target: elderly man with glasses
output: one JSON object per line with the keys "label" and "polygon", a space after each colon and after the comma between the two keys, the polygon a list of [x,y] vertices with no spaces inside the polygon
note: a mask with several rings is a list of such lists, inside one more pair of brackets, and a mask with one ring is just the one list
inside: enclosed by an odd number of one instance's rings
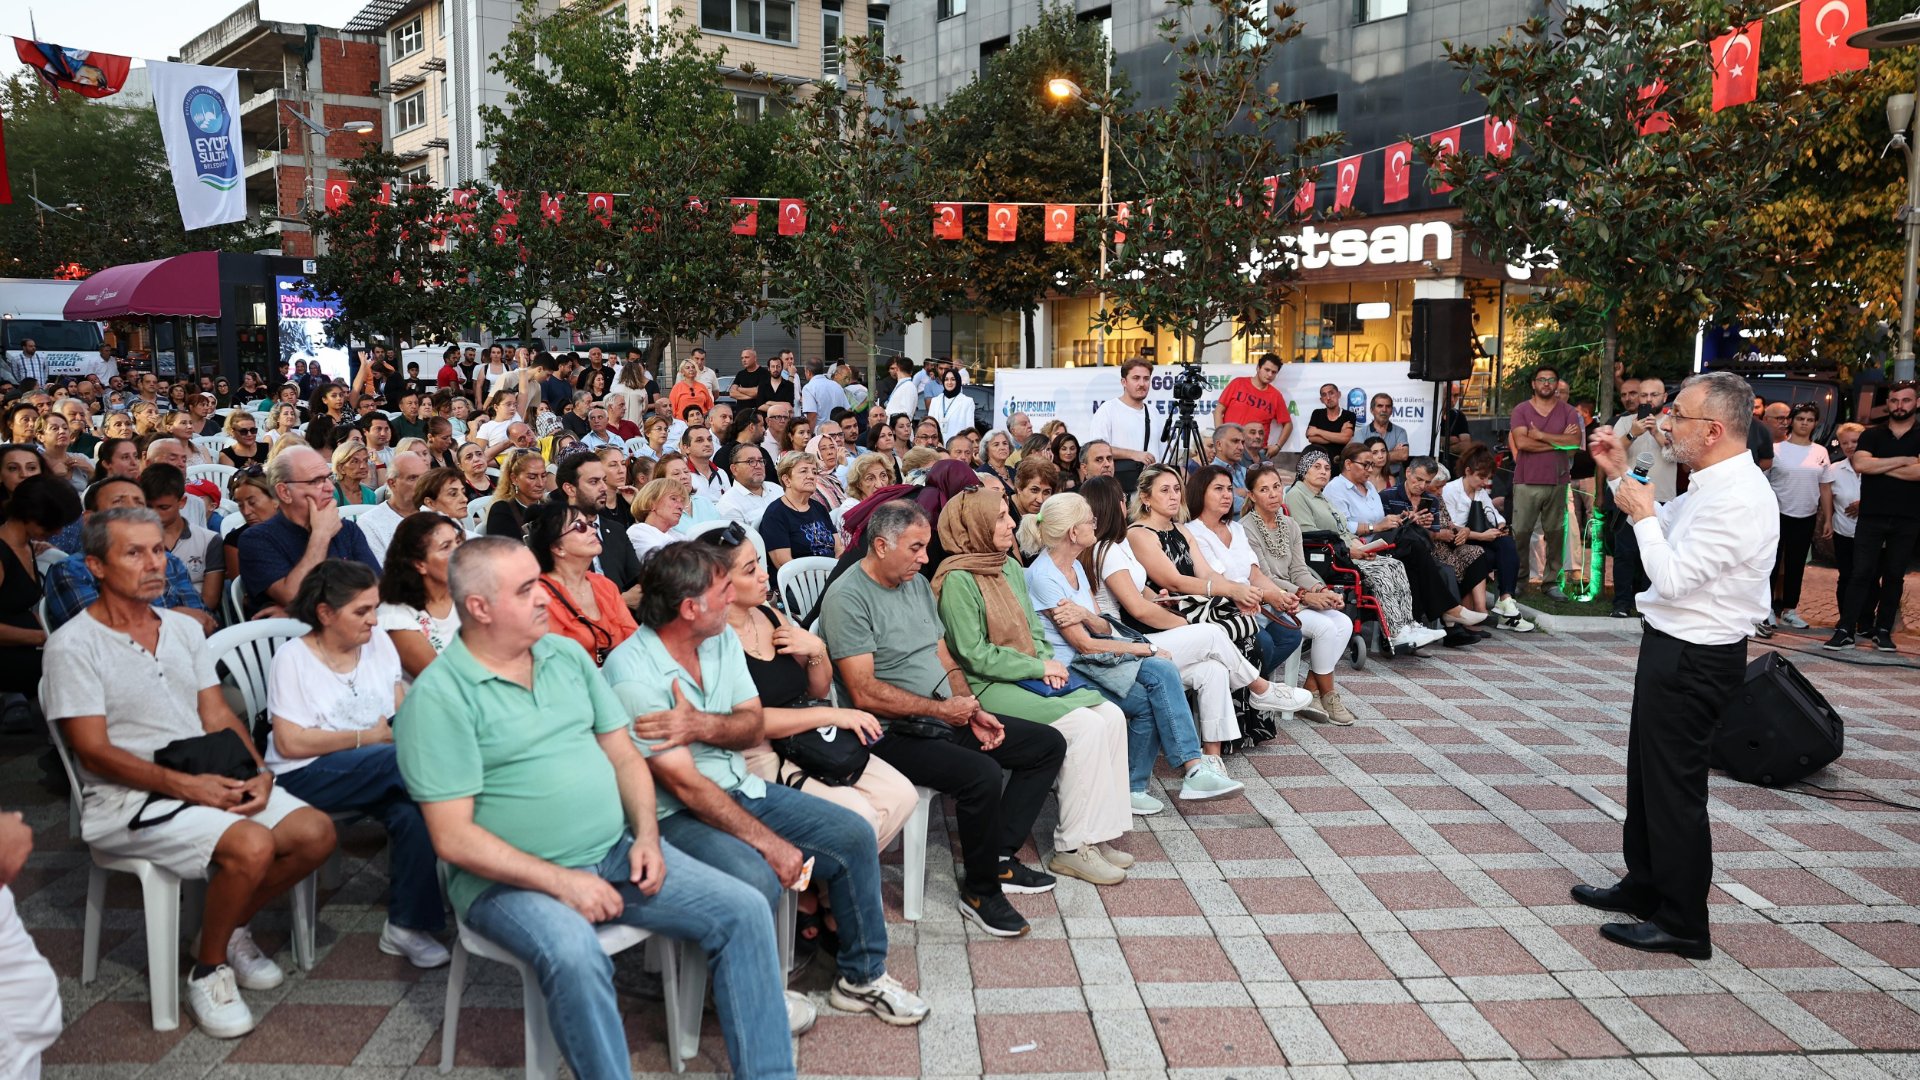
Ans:
{"label": "elderly man with glasses", "polygon": [[267,466],[266,477],[275,491],[280,510],[275,516],[247,529],[239,542],[240,569],[249,607],[289,603],[309,571],[329,557],[361,562],[378,572],[382,564],[362,531],[352,522],[343,519],[332,495],[333,479],[328,460],[312,448],[297,447],[282,453]]}

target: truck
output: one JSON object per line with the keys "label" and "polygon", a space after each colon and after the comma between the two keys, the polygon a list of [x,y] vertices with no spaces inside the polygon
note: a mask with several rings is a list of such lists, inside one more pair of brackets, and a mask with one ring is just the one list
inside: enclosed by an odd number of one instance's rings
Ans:
{"label": "truck", "polygon": [[22,344],[32,339],[41,358],[47,362],[47,377],[71,376],[94,373],[100,368],[98,351],[104,338],[104,326],[96,321],[66,319],[65,304],[81,283],[63,280],[0,278],[0,349],[4,350],[5,362],[0,377],[15,379],[23,356]]}

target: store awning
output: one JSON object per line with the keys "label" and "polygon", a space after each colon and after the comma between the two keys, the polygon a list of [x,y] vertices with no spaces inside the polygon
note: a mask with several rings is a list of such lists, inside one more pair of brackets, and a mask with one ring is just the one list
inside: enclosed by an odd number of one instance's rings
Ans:
{"label": "store awning", "polygon": [[196,252],[159,260],[111,267],[81,281],[63,310],[68,320],[103,320],[133,316],[175,316],[217,318],[221,315],[218,252]]}

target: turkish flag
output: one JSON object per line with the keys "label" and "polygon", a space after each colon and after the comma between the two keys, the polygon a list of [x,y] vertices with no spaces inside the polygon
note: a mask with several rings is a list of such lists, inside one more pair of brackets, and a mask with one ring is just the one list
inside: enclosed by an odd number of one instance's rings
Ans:
{"label": "turkish flag", "polygon": [[1130,203],[1123,202],[1116,205],[1114,214],[1115,222],[1112,241],[1116,246],[1125,243],[1127,239],[1126,226],[1130,218]]}
{"label": "turkish flag", "polygon": [[492,230],[492,238],[497,246],[503,246],[508,240],[507,226],[502,223],[494,226]]}
{"label": "turkish flag", "polygon": [[1306,215],[1311,213],[1314,205],[1317,184],[1314,178],[1310,175],[1304,178],[1292,202],[1293,211],[1299,215]]}
{"label": "turkish flag", "polygon": [[496,200],[502,208],[502,212],[497,222],[503,226],[517,225],[517,206],[520,200],[520,193],[503,190],[496,190],[495,195]]}
{"label": "turkish flag", "polygon": [[[1652,110],[1643,115],[1638,124],[1638,132],[1642,136],[1664,132],[1672,129],[1672,116],[1667,110]],[[1640,102],[1652,102],[1665,93],[1668,85],[1659,79],[1655,82],[1640,89],[1637,95]]]}
{"label": "turkish flag", "polygon": [[784,236],[802,235],[806,231],[807,213],[805,200],[791,199],[781,199],[778,204],[778,234]]}
{"label": "turkish flag", "polygon": [[989,203],[988,208],[989,218],[987,240],[995,242],[1010,242],[1016,240],[1018,223],[1018,207],[1011,204]]}
{"label": "turkish flag", "polygon": [[690,197],[688,201],[688,208],[691,212],[698,213],[704,213],[705,209],[703,201],[698,198]]}
{"label": "turkish flag", "polygon": [[392,205],[392,186],[390,182],[382,182],[377,196],[375,201],[382,205]]}
{"label": "turkish flag", "polygon": [[936,203],[933,208],[934,221],[933,232],[936,239],[957,240],[962,239],[964,210],[961,203]]}
{"label": "turkish flag", "polygon": [[1409,194],[1410,165],[1414,148],[1409,140],[1387,146],[1384,151],[1383,192],[1383,203],[1395,203],[1406,200]]}
{"label": "turkish flag", "polygon": [[1756,96],[1763,20],[1757,20],[1712,40],[1710,50],[1713,67],[1712,92],[1712,109],[1716,112],[1728,107],[1753,101]]}
{"label": "turkish flag", "polygon": [[563,193],[541,192],[540,197],[541,208],[543,216],[549,223],[558,223],[563,217],[562,199]]}
{"label": "turkish flag", "polygon": [[1263,184],[1267,209],[1270,214],[1275,210],[1277,202],[1277,195],[1279,183],[1278,175],[1264,178]]}
{"label": "turkish flag", "polygon": [[1049,204],[1045,209],[1044,240],[1048,242],[1072,242],[1075,237],[1076,208],[1071,205]]}
{"label": "turkish flag", "polygon": [[330,213],[337,211],[350,201],[348,182],[344,180],[334,179],[327,182],[324,195],[324,202],[325,210]]}
{"label": "turkish flag", "polygon": [[1868,21],[1865,0],[1803,0],[1800,7],[1802,82],[1813,83],[1836,73],[1864,69],[1869,63],[1868,51],[1846,45],[1846,37],[1866,26]]}
{"label": "turkish flag", "polygon": [[1488,115],[1483,122],[1484,153],[1489,158],[1507,159],[1511,157],[1516,137],[1516,121],[1512,119],[1502,120]]}
{"label": "turkish flag", "polygon": [[[1428,136],[1428,142],[1436,152],[1435,166],[1444,164],[1443,158],[1456,156],[1460,153],[1462,128],[1456,126],[1451,128],[1435,132]],[[1453,190],[1452,185],[1442,182],[1434,182],[1431,186],[1431,190],[1436,193],[1444,193]]]}
{"label": "turkish flag", "polygon": [[1334,213],[1350,208],[1357,189],[1362,154],[1337,160],[1334,165],[1336,184],[1332,206]]}
{"label": "turkish flag", "polygon": [[477,190],[469,188],[453,189],[449,194],[449,199],[455,210],[454,219],[463,233],[470,234],[475,231],[472,210],[473,203],[477,195]]}
{"label": "turkish flag", "polygon": [[892,238],[896,235],[890,201],[882,200],[879,205],[881,219],[888,236]]}
{"label": "turkish flag", "polygon": [[757,235],[757,214],[758,200],[749,198],[733,198],[731,204],[737,217],[732,228],[733,233],[741,235]]}
{"label": "turkish flag", "polygon": [[613,205],[613,196],[609,193],[589,193],[587,197],[588,212],[604,227],[610,227],[610,222]]}

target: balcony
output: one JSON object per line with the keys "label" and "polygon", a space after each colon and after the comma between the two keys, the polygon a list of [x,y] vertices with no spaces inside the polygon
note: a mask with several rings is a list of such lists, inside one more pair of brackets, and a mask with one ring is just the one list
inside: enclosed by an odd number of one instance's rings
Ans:
{"label": "balcony", "polygon": [[422,69],[430,71],[441,72],[445,71],[447,66],[445,58],[437,56],[427,59],[422,65]]}
{"label": "balcony", "polygon": [[425,76],[417,72],[413,72],[394,79],[390,82],[377,87],[375,92],[385,95],[390,95],[403,93],[425,83]]}

